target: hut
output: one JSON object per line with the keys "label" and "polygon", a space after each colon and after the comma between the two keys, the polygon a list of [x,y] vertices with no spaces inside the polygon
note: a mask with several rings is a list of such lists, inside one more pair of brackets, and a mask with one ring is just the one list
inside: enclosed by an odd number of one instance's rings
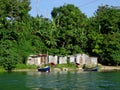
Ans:
{"label": "hut", "polygon": [[27,64],[33,65],[37,65],[38,66],[43,64],[47,64],[48,63],[47,58],[47,54],[40,54],[36,55],[31,55],[28,57]]}
{"label": "hut", "polygon": [[52,63],[57,64],[58,60],[58,56],[56,55],[52,56],[54,55],[49,55],[48,58],[48,63]]}

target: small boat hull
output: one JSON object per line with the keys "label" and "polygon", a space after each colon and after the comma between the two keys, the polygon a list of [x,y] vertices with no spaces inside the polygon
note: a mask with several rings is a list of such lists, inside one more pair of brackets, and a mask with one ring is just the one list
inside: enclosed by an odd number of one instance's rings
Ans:
{"label": "small boat hull", "polygon": [[43,68],[38,68],[38,71],[43,72],[50,72],[50,67],[47,67]]}
{"label": "small boat hull", "polygon": [[98,71],[98,68],[96,67],[94,68],[88,68],[82,69],[85,71]]}
{"label": "small boat hull", "polygon": [[90,68],[86,67],[86,64],[84,64],[82,68],[83,68],[84,71],[98,71],[98,67],[97,66],[95,67]]}

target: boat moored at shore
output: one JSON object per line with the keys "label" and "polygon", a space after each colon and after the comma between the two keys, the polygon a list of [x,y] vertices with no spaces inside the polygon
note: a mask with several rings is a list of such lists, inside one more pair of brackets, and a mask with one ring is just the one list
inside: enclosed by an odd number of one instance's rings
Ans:
{"label": "boat moored at shore", "polygon": [[38,68],[38,71],[43,72],[50,72],[50,68],[51,67],[47,66],[43,68]]}

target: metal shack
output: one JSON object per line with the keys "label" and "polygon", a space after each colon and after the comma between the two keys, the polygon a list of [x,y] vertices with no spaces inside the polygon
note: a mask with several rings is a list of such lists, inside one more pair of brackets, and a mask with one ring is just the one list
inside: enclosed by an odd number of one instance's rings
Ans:
{"label": "metal shack", "polygon": [[37,65],[37,66],[48,63],[47,58],[47,54],[40,54],[36,55],[31,55],[28,57],[27,64],[33,65]]}

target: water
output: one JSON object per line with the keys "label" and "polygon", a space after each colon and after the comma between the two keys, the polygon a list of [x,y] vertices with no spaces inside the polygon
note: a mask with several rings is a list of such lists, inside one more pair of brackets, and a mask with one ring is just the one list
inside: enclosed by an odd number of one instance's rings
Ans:
{"label": "water", "polygon": [[120,90],[120,72],[52,72],[48,73],[34,72],[14,72],[10,73],[0,73],[0,90]]}

